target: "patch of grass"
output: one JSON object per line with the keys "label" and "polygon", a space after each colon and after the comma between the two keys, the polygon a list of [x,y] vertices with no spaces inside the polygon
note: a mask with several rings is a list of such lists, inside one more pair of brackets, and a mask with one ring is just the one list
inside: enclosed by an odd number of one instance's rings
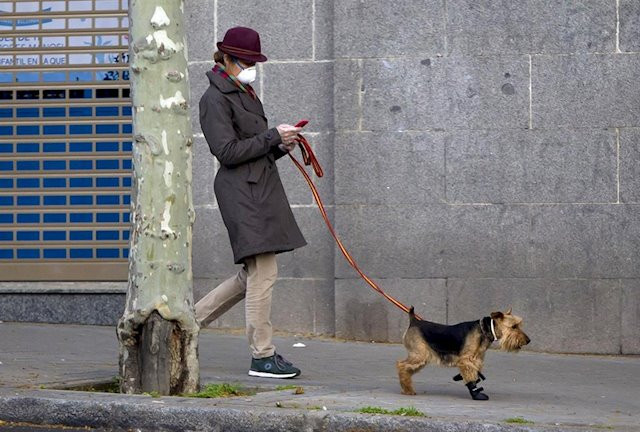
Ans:
{"label": "patch of grass", "polygon": [[370,414],[375,414],[394,415],[405,416],[426,417],[426,415],[420,411],[413,407],[402,407],[392,411],[379,407],[366,406],[356,411],[356,412]]}
{"label": "patch of grass", "polygon": [[255,394],[255,392],[250,392],[241,388],[240,386],[235,384],[222,383],[220,384],[207,384],[200,392],[191,394],[185,394],[181,396],[200,398],[217,398],[241,396],[251,396]]}
{"label": "patch of grass", "polygon": [[276,386],[275,389],[277,391],[290,390],[294,390],[293,394],[298,395],[304,394],[305,392],[303,387],[294,385],[279,385],[281,386]]}
{"label": "patch of grass", "polygon": [[144,395],[151,396],[153,398],[160,398],[161,396],[162,395],[158,392],[156,391],[152,391],[150,392],[145,392],[141,393]]}
{"label": "patch of grass", "polygon": [[317,406],[318,405],[314,406],[308,406],[307,409],[310,410],[326,410],[326,408],[321,406]]}
{"label": "patch of grass", "polygon": [[292,390],[297,388],[297,386],[295,385],[278,385],[280,386],[276,386],[275,389],[277,391],[288,390]]}
{"label": "patch of grass", "polygon": [[393,415],[410,416],[422,417],[426,417],[426,415],[420,411],[413,407],[408,407],[406,408],[402,407],[392,412]]}
{"label": "patch of grass", "polygon": [[367,406],[363,407],[356,411],[356,412],[370,414],[391,414],[391,411],[379,407]]}
{"label": "patch of grass", "polygon": [[534,424],[534,422],[523,418],[521,417],[511,417],[513,418],[508,418],[504,420],[503,421],[507,423],[516,424]]}

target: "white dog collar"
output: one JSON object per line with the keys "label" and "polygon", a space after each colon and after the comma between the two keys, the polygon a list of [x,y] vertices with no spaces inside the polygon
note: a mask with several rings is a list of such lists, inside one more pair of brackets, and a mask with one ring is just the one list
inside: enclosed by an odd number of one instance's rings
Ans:
{"label": "white dog collar", "polygon": [[498,338],[495,332],[494,324],[494,320],[492,318],[491,321],[490,325],[492,334],[494,338],[494,341],[497,341],[498,339]]}

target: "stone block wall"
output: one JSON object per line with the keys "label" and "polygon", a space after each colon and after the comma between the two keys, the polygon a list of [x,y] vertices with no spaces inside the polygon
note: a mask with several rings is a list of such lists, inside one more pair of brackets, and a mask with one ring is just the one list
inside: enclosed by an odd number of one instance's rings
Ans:
{"label": "stone block wall", "polygon": [[[211,67],[214,47],[229,26],[244,25],[259,30],[268,62],[260,66],[257,87],[272,125],[309,118],[307,133],[327,174],[317,182],[340,234],[360,265],[390,293],[433,321],[453,323],[481,317],[491,310],[510,307],[523,317],[532,340],[531,349],[559,352],[640,353],[640,29],[640,6],[636,0],[366,0],[309,0],[255,1],[202,0],[184,3],[188,19],[191,92],[196,139],[194,169],[197,220],[194,235],[195,295],[197,299],[235,271],[227,236],[212,192],[216,165],[199,128],[196,103],[208,85],[203,73]],[[407,318],[359,280],[334,246],[302,178],[286,157],[278,163],[295,215],[310,245],[293,253],[280,256],[280,278],[274,297],[273,320],[276,329],[364,340],[399,341]],[[238,306],[212,325],[227,327],[243,327],[243,308]]]}

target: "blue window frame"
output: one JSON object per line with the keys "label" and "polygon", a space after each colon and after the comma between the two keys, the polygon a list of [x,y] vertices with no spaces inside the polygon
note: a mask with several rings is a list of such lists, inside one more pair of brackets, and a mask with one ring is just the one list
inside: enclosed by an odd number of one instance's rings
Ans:
{"label": "blue window frame", "polygon": [[61,152],[65,152],[66,150],[66,144],[64,143],[43,143],[43,148],[44,152],[48,153]]}
{"label": "blue window frame", "polygon": [[103,178],[97,178],[96,181],[96,186],[99,187],[103,188],[114,187],[119,187],[119,178],[115,177],[107,177]]}
{"label": "blue window frame", "polygon": [[33,224],[40,223],[40,214],[38,213],[19,213],[17,216],[17,222],[20,224]]}
{"label": "blue window frame", "polygon": [[26,118],[39,117],[39,108],[35,108],[29,107],[31,108],[17,108],[16,111],[16,116],[19,118]]}
{"label": "blue window frame", "polygon": [[112,117],[118,116],[119,112],[118,113],[119,110],[117,106],[98,106],[100,107],[96,107],[96,116],[114,116]]}
{"label": "blue window frame", "polygon": [[17,187],[20,188],[39,188],[40,186],[40,179],[38,178],[18,178],[17,181]]}
{"label": "blue window frame", "polygon": [[96,198],[98,206],[99,205],[119,205],[120,203],[120,196],[118,195],[98,195]]}
{"label": "blue window frame", "polygon": [[97,160],[96,163],[96,169],[103,170],[117,170],[119,167],[119,160],[115,159],[117,160]]}
{"label": "blue window frame", "polygon": [[0,196],[0,206],[13,206],[14,200],[12,196]]}
{"label": "blue window frame", "polygon": [[102,249],[98,248],[96,252],[97,258],[119,258],[119,249],[113,248],[106,249]]}
{"label": "blue window frame", "polygon": [[91,170],[93,166],[93,161],[89,160],[71,160],[70,163],[70,169],[73,170]]}
{"label": "blue window frame", "polygon": [[75,241],[92,241],[93,239],[93,231],[88,230],[84,230],[82,231],[71,231],[70,234],[70,240]]}
{"label": "blue window frame", "polygon": [[66,179],[64,178],[46,178],[43,180],[43,184],[45,188],[65,188],[66,186]]}
{"label": "blue window frame", "polygon": [[67,256],[66,249],[44,249],[44,258],[47,259],[65,259]]}
{"label": "blue window frame", "polygon": [[85,249],[74,248],[70,249],[70,257],[73,258],[83,259],[88,259],[93,258],[93,250],[91,249]]}
{"label": "blue window frame", "polygon": [[71,142],[70,145],[70,151],[73,152],[92,152],[92,143],[90,142]]}
{"label": "blue window frame", "polygon": [[92,127],[94,126],[90,125],[77,124],[75,125],[70,125],[70,134],[75,135],[88,135],[92,134]]}
{"label": "blue window frame", "polygon": [[73,195],[71,196],[70,197],[70,204],[73,205],[83,205],[83,206],[87,205],[92,205],[93,203],[93,196],[91,195]]}
{"label": "blue window frame", "polygon": [[[130,194],[126,190],[132,186],[131,174],[122,170],[131,170],[132,134],[132,106],[126,104],[130,96],[128,71],[116,71],[107,63],[91,63],[90,70],[50,70],[48,54],[37,63],[27,65],[15,64],[12,70],[0,71],[0,160],[0,257],[3,261],[0,271],[0,280],[5,269],[11,269],[6,260],[32,261],[40,267],[43,259],[57,266],[56,260],[122,260],[128,257]],[[36,47],[46,46],[43,36],[27,36],[37,41]],[[95,76],[107,76],[117,81],[95,83]],[[26,29],[15,27],[11,40],[19,38]],[[127,35],[127,29],[118,27],[116,39],[121,43],[120,35]],[[90,38],[92,43],[103,46],[98,35]],[[61,48],[66,50],[69,40],[61,36]],[[59,6],[66,11],[72,2],[61,1]],[[63,18],[61,32],[71,22]],[[46,2],[29,1],[37,8]],[[85,2],[99,8],[98,1]],[[106,59],[109,54],[98,54]]]}
{"label": "blue window frame", "polygon": [[40,240],[40,232],[38,231],[18,231],[17,234],[17,240],[20,241],[36,241]]}
{"label": "blue window frame", "polygon": [[109,240],[119,240],[119,232],[115,230],[106,230],[104,231],[97,231],[96,234],[96,239],[104,241]]}
{"label": "blue window frame", "polygon": [[44,160],[43,165],[44,170],[66,170],[66,160],[52,160],[48,161]]}
{"label": "blue window frame", "polygon": [[40,161],[35,161],[26,160],[22,161],[17,161],[17,170],[20,171],[36,171],[40,169]]}
{"label": "blue window frame", "polygon": [[73,223],[89,223],[93,222],[93,214],[91,213],[72,213],[68,216],[70,216],[70,222]]}
{"label": "blue window frame", "polygon": [[18,143],[17,145],[17,149],[18,153],[38,153],[40,150],[40,145],[37,143]]}
{"label": "blue window frame", "polygon": [[90,177],[79,177],[77,178],[71,178],[70,181],[70,187],[75,188],[88,188],[93,186],[93,179]]}
{"label": "blue window frame", "polygon": [[119,133],[119,129],[118,124],[100,124],[96,125],[96,133],[99,134],[117,134]]}
{"label": "blue window frame", "polygon": [[44,216],[44,223],[66,223],[67,221],[67,214],[65,213],[45,213]]}
{"label": "blue window frame", "polygon": [[47,206],[61,206],[66,205],[67,201],[67,197],[64,195],[53,195],[51,196],[44,196],[44,205]]}
{"label": "blue window frame", "polygon": [[39,259],[40,257],[40,250],[38,249],[18,249],[17,252],[18,259]]}
{"label": "blue window frame", "polygon": [[97,142],[96,145],[96,151],[101,152],[115,152],[119,151],[119,143],[117,142]]}
{"label": "blue window frame", "polygon": [[19,125],[16,127],[17,133],[17,135],[39,135],[40,133],[40,127],[37,125]]}
{"label": "blue window frame", "polygon": [[41,197],[39,196],[18,196],[17,199],[17,205],[20,206],[39,206],[41,202]]}
{"label": "blue window frame", "polygon": [[44,135],[64,135],[66,132],[66,126],[64,125],[44,125],[43,129]]}
{"label": "blue window frame", "polygon": [[119,222],[119,213],[99,213],[95,216],[97,216],[97,222],[102,223],[115,223]]}
{"label": "blue window frame", "polygon": [[65,241],[66,239],[66,231],[44,231],[43,233],[43,237],[44,241]]}
{"label": "blue window frame", "polygon": [[64,117],[66,114],[66,109],[63,107],[47,107],[43,108],[43,116],[46,117]]}
{"label": "blue window frame", "polygon": [[84,117],[91,116],[92,114],[92,108],[90,107],[70,107],[69,110],[69,116],[72,117]]}

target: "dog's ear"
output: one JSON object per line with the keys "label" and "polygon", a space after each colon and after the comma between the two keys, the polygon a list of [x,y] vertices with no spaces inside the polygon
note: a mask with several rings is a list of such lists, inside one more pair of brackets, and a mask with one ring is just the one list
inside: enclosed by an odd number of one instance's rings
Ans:
{"label": "dog's ear", "polygon": [[503,314],[507,315],[511,315],[512,313],[512,307],[510,306],[508,310]]}
{"label": "dog's ear", "polygon": [[496,319],[495,320],[504,318],[504,314],[503,313],[498,311],[499,312],[492,312],[490,316],[491,316],[492,319]]}

